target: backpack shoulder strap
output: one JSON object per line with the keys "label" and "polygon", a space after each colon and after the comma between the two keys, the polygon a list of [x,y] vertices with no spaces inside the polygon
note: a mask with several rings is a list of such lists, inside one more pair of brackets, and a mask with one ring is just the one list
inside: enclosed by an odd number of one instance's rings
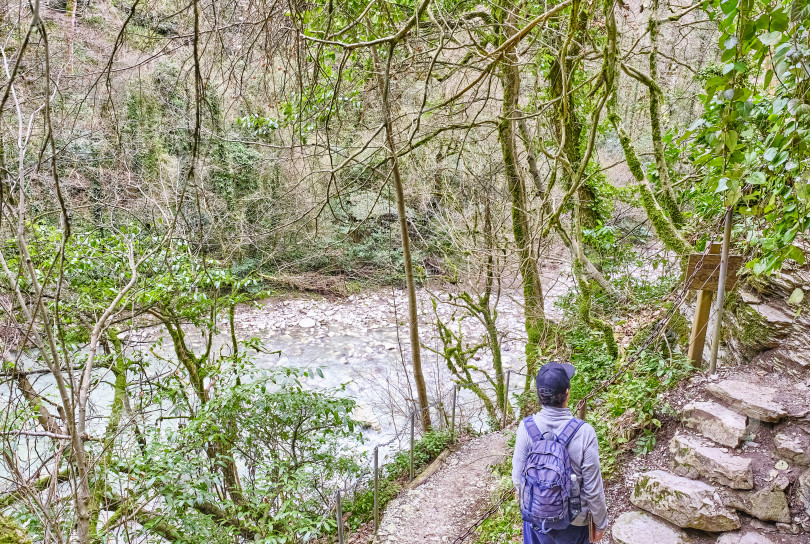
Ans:
{"label": "backpack shoulder strap", "polygon": [[533,416],[529,415],[523,420],[525,428],[528,434],[531,441],[535,442],[543,439],[543,435],[537,426],[534,420]]}
{"label": "backpack shoulder strap", "polygon": [[558,437],[558,441],[562,443],[567,447],[569,443],[579,429],[585,422],[582,420],[575,417],[568,422],[563,430]]}

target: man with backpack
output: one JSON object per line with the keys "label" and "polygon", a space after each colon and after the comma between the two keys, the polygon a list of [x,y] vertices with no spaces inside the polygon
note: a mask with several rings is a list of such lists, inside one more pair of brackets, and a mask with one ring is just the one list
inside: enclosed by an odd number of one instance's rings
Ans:
{"label": "man with backpack", "polygon": [[512,478],[517,490],[524,526],[524,544],[587,544],[601,540],[607,525],[607,512],[600,466],[597,438],[592,426],[574,417],[567,406],[570,394],[570,381],[575,372],[573,365],[550,362],[540,368],[536,379],[537,393],[542,408],[540,412],[524,419],[519,425],[513,458]]}

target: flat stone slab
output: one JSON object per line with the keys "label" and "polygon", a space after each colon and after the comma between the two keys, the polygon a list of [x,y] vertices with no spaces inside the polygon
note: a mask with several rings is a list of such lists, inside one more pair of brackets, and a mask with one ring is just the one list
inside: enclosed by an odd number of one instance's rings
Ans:
{"label": "flat stone slab", "polygon": [[776,423],[786,418],[789,414],[787,408],[776,400],[777,396],[777,390],[773,388],[746,381],[733,379],[708,384],[705,389],[711,394],[724,402],[732,409],[749,417],[762,421]]}
{"label": "flat stone slab", "polygon": [[621,514],[613,523],[611,533],[615,544],[688,544],[690,540],[684,531],[662,519],[642,511],[632,511]]}
{"label": "flat stone slab", "polygon": [[803,466],[810,466],[810,426],[803,426],[790,423],[779,428],[774,437],[774,444],[777,454],[793,464]]}
{"label": "flat stone slab", "polygon": [[665,471],[658,470],[639,474],[629,501],[634,505],[658,516],[682,528],[691,528],[714,532],[723,532],[739,529],[741,525],[739,515],[726,505],[717,488],[706,483],[678,476]]}
{"label": "flat stone slab", "polygon": [[673,456],[673,471],[677,475],[695,479],[702,477],[712,482],[736,489],[752,490],[754,482],[752,464],[752,460],[730,454],[727,449],[708,446],[701,439],[677,433],[670,442],[670,450]]}
{"label": "flat stone slab", "polygon": [[716,402],[708,401],[687,404],[683,409],[681,420],[684,426],[697,432],[719,444],[730,447],[737,447],[742,441],[746,433],[746,417]]}
{"label": "flat stone slab", "polygon": [[775,544],[774,541],[763,534],[751,531],[738,531],[740,532],[727,533],[720,536],[716,542],[716,544]]}

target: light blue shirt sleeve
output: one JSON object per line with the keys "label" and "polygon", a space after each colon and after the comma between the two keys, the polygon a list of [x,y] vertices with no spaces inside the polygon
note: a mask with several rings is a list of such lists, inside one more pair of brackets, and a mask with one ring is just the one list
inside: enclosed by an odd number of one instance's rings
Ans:
{"label": "light blue shirt sleeve", "polygon": [[524,466],[531,447],[531,442],[522,420],[517,428],[515,447],[512,462],[512,480],[516,489],[520,489],[521,478]]}

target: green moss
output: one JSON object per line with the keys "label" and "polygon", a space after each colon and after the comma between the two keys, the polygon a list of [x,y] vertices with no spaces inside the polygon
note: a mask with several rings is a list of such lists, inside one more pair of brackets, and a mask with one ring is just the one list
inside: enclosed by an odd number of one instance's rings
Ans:
{"label": "green moss", "polygon": [[[686,254],[690,249],[689,245],[682,237],[673,223],[667,216],[652,191],[645,177],[643,168],[636,154],[629,136],[623,129],[621,125],[621,119],[615,109],[615,94],[608,105],[608,118],[616,131],[622,147],[627,165],[634,177],[638,183],[638,189],[641,202],[659,238],[667,248],[682,255]],[[675,203],[670,204],[677,210]]]}
{"label": "green moss", "polygon": [[732,292],[727,295],[727,308],[734,314],[736,323],[738,324],[734,331],[726,329],[726,333],[732,335],[745,346],[760,351],[763,347],[768,346],[773,343],[774,337],[774,332],[759,313],[750,305],[743,302],[736,292]]}
{"label": "green moss", "polygon": [[691,323],[679,312],[674,312],[673,316],[669,324],[669,331],[672,331],[676,335],[678,342],[681,346],[687,346],[691,333]]}
{"label": "green moss", "polygon": [[638,189],[641,202],[655,230],[658,237],[667,248],[681,255],[685,255],[690,251],[690,247],[664,213],[658,203],[649,186],[645,181],[638,184]]}
{"label": "green moss", "polygon": [[615,112],[609,113],[609,119],[613,125],[617,132],[621,146],[624,152],[626,162],[628,167],[636,180],[637,181],[644,181],[644,171],[632,145],[629,135],[620,127],[620,120]]}
{"label": "green moss", "polygon": [[30,538],[27,532],[9,518],[0,515],[0,544],[30,544],[31,542]]}

